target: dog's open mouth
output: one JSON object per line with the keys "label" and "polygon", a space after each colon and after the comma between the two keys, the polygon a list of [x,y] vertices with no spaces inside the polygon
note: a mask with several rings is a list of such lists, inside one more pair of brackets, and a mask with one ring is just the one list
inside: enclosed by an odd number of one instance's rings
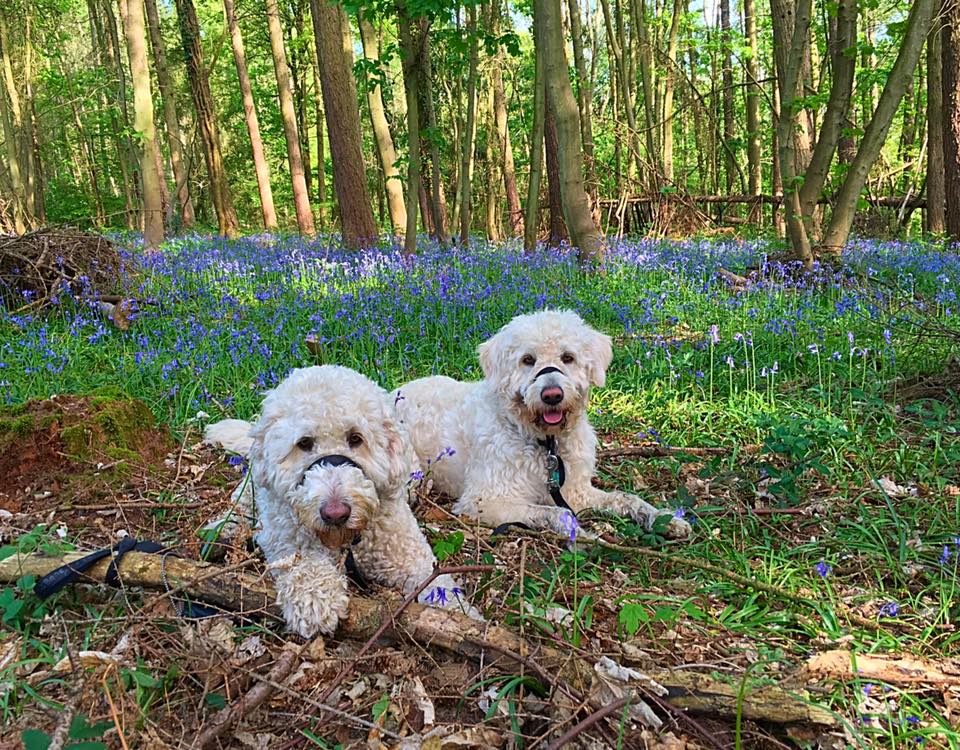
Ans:
{"label": "dog's open mouth", "polygon": [[561,409],[548,409],[539,416],[541,421],[548,426],[553,427],[561,425],[564,421],[566,417],[566,412]]}

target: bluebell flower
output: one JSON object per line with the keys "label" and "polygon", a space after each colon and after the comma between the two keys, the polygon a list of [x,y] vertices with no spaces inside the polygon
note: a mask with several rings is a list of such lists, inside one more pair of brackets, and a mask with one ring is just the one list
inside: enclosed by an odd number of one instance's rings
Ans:
{"label": "bluebell flower", "polygon": [[814,569],[817,574],[822,578],[826,578],[832,571],[832,567],[827,563],[823,560],[815,565]]}
{"label": "bluebell flower", "polygon": [[560,517],[562,525],[569,536],[569,540],[571,543],[575,542],[579,528],[579,523],[575,515],[570,510],[564,510]]}
{"label": "bluebell flower", "polygon": [[895,601],[890,601],[881,606],[878,614],[882,617],[896,617],[899,612],[899,604]]}

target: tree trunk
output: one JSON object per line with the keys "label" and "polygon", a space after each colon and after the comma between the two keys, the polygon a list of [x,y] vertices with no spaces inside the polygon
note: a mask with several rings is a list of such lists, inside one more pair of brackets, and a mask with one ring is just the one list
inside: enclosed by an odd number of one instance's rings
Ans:
{"label": "tree trunk", "polygon": [[943,71],[942,78],[942,120],[944,164],[945,230],[950,241],[960,241],[960,0],[945,0],[941,34]]}
{"label": "tree trunk", "polygon": [[529,173],[525,222],[524,245],[525,252],[530,253],[535,249],[538,235],[540,219],[540,190],[542,178],[544,145],[545,117],[546,113],[545,92],[542,58],[536,51],[540,46],[539,38],[540,34],[536,16],[533,20],[533,32],[535,43],[534,100],[532,132],[530,144]]}
{"label": "tree trunk", "polygon": [[421,187],[420,155],[419,84],[421,70],[420,57],[422,53],[421,34],[425,32],[426,19],[417,19],[415,24],[407,14],[405,6],[398,3],[398,33],[402,55],[402,67],[407,109],[407,129],[408,133],[407,148],[408,157],[406,222],[404,252],[407,256],[415,253],[417,245],[418,212]]}
{"label": "tree trunk", "polygon": [[[512,236],[523,236],[523,212],[521,207],[517,185],[514,158],[508,123],[506,100],[502,73],[503,61],[503,49],[498,48],[491,65],[491,84],[493,91],[495,121],[502,166],[502,174],[507,204],[510,230]],[[490,32],[496,37],[499,33],[500,17],[500,0],[491,0]]]}
{"label": "tree trunk", "polygon": [[[895,62],[882,91],[876,109],[865,131],[856,157],[851,165],[838,195],[829,226],[825,234],[822,246],[823,252],[838,256],[849,235],[853,223],[857,203],[869,171],[879,154],[909,81],[912,77],[931,26],[935,0],[915,0],[910,9],[905,33]],[[951,14],[951,22],[957,17]]]}
{"label": "tree trunk", "polygon": [[724,158],[726,191],[731,194],[734,190],[736,166],[733,142],[735,137],[734,110],[733,73],[731,47],[732,43],[730,13],[730,0],[720,0],[721,31],[723,52],[722,73],[722,79],[723,91],[722,96],[723,116]]}
{"label": "tree trunk", "polygon": [[535,13],[539,14],[545,82],[549,94],[548,105],[552,107],[556,125],[561,192],[564,218],[573,244],[578,250],[580,261],[590,263],[602,260],[603,250],[598,232],[592,218],[588,198],[583,186],[582,156],[577,105],[571,88],[563,39],[561,15],[559,0],[535,0]]}
{"label": "tree trunk", "polygon": [[771,0],[774,37],[774,47],[778,52],[776,56],[780,102],[780,113],[777,126],[780,168],[783,182],[784,200],[787,227],[795,259],[801,262],[808,271],[813,268],[813,254],[804,222],[798,187],[796,183],[796,141],[794,134],[796,120],[794,106],[807,37],[810,29],[812,0],[798,0],[796,8],[787,10],[788,3],[781,0]]}
{"label": "tree trunk", "polygon": [[352,249],[375,246],[378,238],[364,166],[356,84],[353,74],[352,47],[349,43],[349,30],[343,8],[330,0],[311,0],[313,26],[318,55],[326,121],[333,167],[334,186],[337,195],[344,245]]}
{"label": "tree trunk", "polygon": [[[592,78],[588,75],[583,46],[583,34],[579,4],[579,0],[568,0],[568,11],[575,66],[577,73],[577,95],[583,151],[586,189],[597,221],[599,209],[598,194],[599,187],[596,174],[592,125],[592,99],[593,95]],[[595,62],[596,52],[591,60]],[[542,146],[540,158],[542,161]]]}
{"label": "tree trunk", "polygon": [[153,55],[161,101],[168,146],[173,173],[176,194],[180,209],[180,219],[183,227],[190,228],[195,220],[194,209],[189,189],[189,177],[182,147],[182,137],[177,110],[176,91],[167,63],[165,43],[162,36],[156,0],[145,0],[145,5]]}
{"label": "tree trunk", "polygon": [[745,63],[747,80],[746,107],[747,146],[749,193],[753,195],[761,194],[762,182],[760,126],[759,104],[761,89],[758,79],[758,63],[759,48],[758,44],[755,0],[743,0],[744,23],[747,49]]}
{"label": "tree trunk", "polygon": [[612,58],[614,82],[610,85],[617,85],[617,96],[626,122],[627,132],[624,145],[626,149],[627,177],[628,182],[633,179],[640,165],[639,145],[637,139],[637,127],[635,115],[631,79],[627,70],[626,52],[618,35],[622,29],[615,30],[609,0],[600,0],[604,18],[609,52]]}
{"label": "tree trunk", "polygon": [[674,92],[676,76],[677,53],[680,21],[683,9],[684,0],[674,0],[667,50],[667,67],[665,74],[663,93],[663,116],[662,159],[661,164],[664,177],[668,183],[672,183],[674,178]]}
{"label": "tree trunk", "polygon": [[421,109],[429,133],[434,134],[426,143],[431,165],[431,209],[434,227],[434,235],[440,245],[445,247],[448,235],[445,200],[442,185],[442,173],[439,142],[437,136],[439,131],[434,101],[430,32],[429,23],[424,29],[422,41],[422,50],[420,60],[421,70],[420,81]]}
{"label": "tree trunk", "polygon": [[835,33],[831,34],[830,45],[833,73],[828,103],[817,142],[800,191],[801,208],[804,218],[808,223],[808,231],[812,231],[811,222],[821,193],[845,122],[847,118],[852,97],[856,63],[854,48],[856,43],[857,0],[839,0]]}
{"label": "tree trunk", "polygon": [[144,10],[140,0],[121,0],[119,5],[125,31],[128,55],[134,94],[134,128],[139,133],[141,147],[140,164],[142,181],[144,246],[147,251],[157,249],[164,239],[164,221],[160,179],[156,159],[156,140],[153,116],[153,104],[147,60]]}
{"label": "tree trunk", "polygon": [[193,0],[175,0],[188,75],[204,157],[220,234],[227,237],[237,236],[239,228],[237,216],[233,204],[222,156],[214,103],[210,90],[207,71],[204,67],[199,26]]}
{"label": "tree trunk", "polygon": [[280,23],[278,7],[276,0],[265,0],[266,15],[276,78],[282,120],[287,150],[298,229],[301,234],[311,238],[315,233],[313,218],[305,177],[297,119],[291,91],[290,74],[285,52],[283,33]]}
{"label": "tree trunk", "polygon": [[[397,236],[403,235],[406,223],[406,210],[399,172],[396,166],[397,156],[386,115],[380,84],[368,81],[366,87],[371,123],[378,149],[393,233]],[[364,53],[364,57],[378,69],[380,68],[379,45],[376,31],[363,12],[362,7],[358,6],[358,20]]]}
{"label": "tree trunk", "polygon": [[550,91],[545,89],[545,128],[544,132],[545,158],[548,182],[549,227],[548,246],[556,247],[569,238],[563,212],[563,204],[561,194],[561,185],[555,112],[552,106]]}
{"label": "tree trunk", "polygon": [[944,98],[943,81],[944,77],[942,36],[944,32],[940,21],[936,20],[927,41],[927,171],[926,187],[927,209],[927,221],[926,232],[939,235],[945,231],[945,226],[944,139]]}
{"label": "tree trunk", "polygon": [[326,222],[326,166],[324,136],[324,122],[322,90],[316,46],[315,42],[311,47],[311,64],[313,72],[314,87],[315,120],[317,152],[317,221],[323,227]]}
{"label": "tree trunk", "polygon": [[476,133],[477,90],[479,46],[476,17],[477,11],[476,6],[471,4],[467,9],[467,22],[466,31],[469,41],[468,73],[466,94],[467,100],[466,117],[462,137],[460,180],[460,244],[465,248],[469,243],[472,209],[472,187],[474,167],[474,156]]}
{"label": "tree trunk", "polygon": [[498,161],[499,140],[495,138],[495,107],[492,86],[487,89],[486,126],[486,140],[485,159],[487,180],[486,199],[486,215],[485,224],[487,238],[492,242],[499,242],[501,238],[500,233],[500,227],[497,216],[497,200],[498,188],[497,171],[494,166]]}

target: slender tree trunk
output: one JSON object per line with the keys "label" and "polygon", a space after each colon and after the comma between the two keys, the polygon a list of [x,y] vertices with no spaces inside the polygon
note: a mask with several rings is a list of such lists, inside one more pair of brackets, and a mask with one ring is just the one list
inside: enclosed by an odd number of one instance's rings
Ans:
{"label": "slender tree trunk", "polygon": [[[106,51],[110,65],[117,77],[118,86],[115,95],[115,100],[120,112],[123,131],[130,132],[130,120],[127,105],[127,95],[126,78],[121,59],[117,22],[112,7],[113,0],[103,0],[102,4],[106,22]],[[137,195],[138,189],[137,184],[136,165],[138,161],[132,139],[129,134],[122,135],[115,131],[120,149],[118,159],[123,180],[126,224],[130,230],[137,227],[136,215]]]}
{"label": "slender tree trunk", "polygon": [[398,3],[398,33],[402,55],[402,65],[407,111],[407,129],[408,133],[407,148],[408,157],[406,223],[404,253],[410,255],[416,253],[419,199],[422,190],[420,166],[420,147],[419,94],[421,69],[420,58],[422,54],[421,34],[425,32],[426,19],[417,19],[415,23],[408,15],[404,5]]}
{"label": "slender tree trunk", "polygon": [[472,4],[467,7],[467,20],[466,31],[470,47],[469,51],[467,89],[466,93],[467,101],[466,117],[463,131],[460,176],[460,242],[465,248],[469,243],[472,209],[472,189],[476,132],[477,89],[479,46],[477,27],[477,8]]}
{"label": "slender tree trunk", "polygon": [[[831,43],[833,77],[829,99],[817,142],[800,191],[801,208],[805,220],[809,222],[814,215],[842,130],[843,124],[847,118],[852,97],[856,63],[855,53],[851,52],[856,42],[857,0],[839,0],[836,27]],[[813,231],[809,223],[807,231]]]}
{"label": "slender tree trunk", "polygon": [[[445,246],[448,237],[445,199],[442,184],[442,174],[439,144],[437,138],[430,138],[426,143],[431,165],[431,206],[435,236],[441,246]],[[425,30],[422,45],[420,85],[421,89],[421,110],[430,133],[439,133],[434,101],[430,33],[430,29],[428,25]]]}
{"label": "slender tree trunk", "polygon": [[724,150],[725,178],[727,193],[734,192],[736,165],[733,143],[735,137],[734,110],[733,73],[731,43],[730,0],[720,0],[721,32],[722,36],[723,56],[722,78],[723,90],[722,96],[724,129],[723,134],[725,145]]}
{"label": "slender tree trunk", "polygon": [[[568,11],[570,26],[570,34],[573,48],[575,69],[577,73],[577,95],[584,160],[585,186],[595,213],[594,220],[598,219],[599,206],[598,193],[599,188],[596,174],[592,125],[592,100],[593,94],[592,79],[587,70],[584,49],[580,7],[579,0],[568,0]],[[592,62],[597,58],[594,53]]]}
{"label": "slender tree trunk", "polygon": [[747,148],[749,189],[750,195],[757,195],[761,193],[762,179],[760,125],[759,104],[761,89],[758,79],[758,60],[759,52],[756,17],[756,0],[743,0],[743,8],[746,43],[747,47],[745,64],[747,79],[746,104]]}
{"label": "slender tree trunk", "polygon": [[166,59],[166,47],[161,33],[160,22],[156,0],[145,0],[145,5],[153,55],[161,101],[168,146],[175,184],[175,190],[180,209],[180,219],[184,227],[191,227],[195,220],[193,204],[189,189],[188,173],[182,147],[182,138],[177,109],[176,92]]}
{"label": "slender tree trunk", "polygon": [[311,47],[311,60],[314,83],[314,97],[317,155],[317,221],[323,227],[326,222],[326,167],[324,137],[324,122],[322,88],[315,42]]}
{"label": "slender tree trunk", "polygon": [[340,213],[344,244],[350,248],[370,247],[377,243],[378,237],[364,166],[356,84],[353,74],[352,45],[349,39],[349,30],[343,8],[329,0],[311,0],[314,33],[318,54],[328,136],[333,167],[334,183]]}
{"label": "slender tree trunk", "polygon": [[663,95],[662,169],[664,177],[669,184],[674,178],[674,93],[676,74],[678,41],[680,20],[685,0],[674,0],[667,50],[667,68],[665,72]]}
{"label": "slender tree trunk", "polygon": [[960,241],[960,0],[944,0],[941,38],[942,44],[942,120],[944,164],[945,230],[950,241]]}
{"label": "slender tree trunk", "polygon": [[627,180],[631,182],[641,164],[637,136],[637,128],[630,77],[627,69],[626,52],[618,35],[622,37],[619,30],[615,30],[609,0],[601,0],[607,36],[608,47],[614,69],[613,73],[618,87],[617,96],[626,121],[627,133],[625,140],[627,171]]}
{"label": "slender tree trunk", "polygon": [[798,0],[794,13],[784,13],[786,4],[781,0],[771,0],[774,35],[774,48],[780,52],[777,56],[777,66],[780,103],[780,113],[777,126],[780,168],[783,182],[784,200],[787,227],[795,259],[801,261],[806,269],[810,270],[813,266],[813,255],[803,218],[799,192],[796,182],[796,168],[794,131],[796,120],[794,103],[803,62],[803,53],[810,27],[812,0]]}
{"label": "slender tree trunk", "polygon": [[559,0],[535,0],[535,13],[539,15],[541,48],[536,52],[543,55],[545,85],[549,93],[548,106],[552,106],[556,122],[559,167],[564,218],[571,237],[572,244],[577,248],[582,262],[602,261],[603,251],[598,232],[592,218],[588,198],[583,186],[583,174],[578,111],[570,82],[564,44]]}
{"label": "slender tree trunk", "polygon": [[273,199],[269,167],[265,154],[258,118],[247,67],[245,50],[241,32],[237,20],[233,0],[223,0],[225,14],[230,33],[235,63],[244,109],[245,120],[249,136],[261,207],[262,218],[265,229],[272,231],[277,229],[278,222]]}
{"label": "slender tree trunk", "polygon": [[[646,4],[645,0],[635,0],[632,4],[635,9],[636,38],[639,44],[639,64],[644,103],[644,119],[647,162],[652,165],[658,163],[656,136],[657,109],[653,85],[654,67],[653,57],[647,18]],[[654,187],[659,183],[659,177],[652,171]]]}
{"label": "slender tree trunk", "polygon": [[22,133],[22,119],[19,109],[19,100],[13,76],[9,49],[9,41],[2,12],[0,12],[0,66],[2,66],[5,85],[10,101],[10,105],[0,90],[0,119],[2,123],[5,147],[12,186],[14,192],[12,198],[13,220],[16,233],[21,234],[31,227],[33,218],[27,210],[26,166],[23,162],[23,156],[19,146]]}
{"label": "slender tree trunk", "polygon": [[237,235],[239,228],[237,216],[233,204],[222,156],[214,103],[210,90],[207,71],[204,67],[199,26],[193,0],[175,0],[176,4],[183,47],[194,105],[214,207],[217,216],[219,232],[222,236],[233,237]]}
{"label": "slender tree trunk", "polygon": [[569,237],[564,219],[558,149],[558,143],[555,114],[550,101],[550,93],[548,89],[545,93],[545,127],[544,134],[545,158],[548,182],[549,227],[548,246],[557,247]]}
{"label": "slender tree trunk", "polygon": [[486,105],[486,140],[485,157],[487,181],[486,190],[486,218],[485,222],[487,238],[492,242],[499,242],[501,238],[500,226],[497,215],[497,200],[498,188],[497,171],[494,165],[498,163],[499,142],[495,135],[495,107],[492,86],[487,88]]}
{"label": "slender tree trunk", "polygon": [[[535,249],[538,235],[540,219],[540,193],[543,165],[544,141],[546,107],[542,55],[535,54],[534,89],[534,109],[529,162],[530,166],[525,219],[524,246],[525,252],[530,253]],[[539,24],[534,16],[533,27],[535,47],[539,46]]]}
{"label": "slender tree trunk", "polygon": [[[397,156],[385,111],[380,82],[372,83],[368,81],[366,94],[372,125],[384,178],[385,190],[393,231],[396,236],[403,234],[406,224],[406,209],[401,182],[396,164]],[[358,12],[358,21],[365,58],[376,67],[380,67],[378,38],[375,29],[364,14],[361,6]]]}
{"label": "slender tree trunk", "polygon": [[120,0],[119,6],[124,26],[134,95],[134,126],[140,137],[141,147],[140,165],[142,180],[144,244],[146,250],[156,250],[164,239],[163,203],[161,193],[161,178],[157,168],[153,102],[147,60],[144,10],[140,0]]}
{"label": "slender tree trunk", "polygon": [[283,31],[280,24],[279,13],[276,0],[265,0],[266,14],[277,85],[282,120],[287,150],[298,229],[301,234],[311,237],[315,234],[313,219],[305,177],[295,108],[291,91],[290,74],[284,47]]}
{"label": "slender tree trunk", "polygon": [[927,41],[927,170],[926,189],[927,211],[927,233],[942,234],[945,230],[944,136],[944,109],[942,37],[943,29],[940,21],[936,20]]}
{"label": "slender tree trunk", "polygon": [[912,77],[931,26],[935,0],[915,0],[910,9],[906,29],[897,57],[884,86],[875,111],[865,131],[856,157],[852,163],[837,197],[829,225],[822,244],[823,252],[838,256],[849,235],[853,223],[858,199],[865,183],[869,170],[877,159],[909,81]]}
{"label": "slender tree trunk", "polygon": [[[514,236],[523,236],[523,212],[521,207],[517,185],[514,158],[508,123],[506,101],[502,72],[503,62],[503,50],[498,48],[491,65],[491,84],[493,91],[495,123],[498,136],[498,144],[502,161],[502,173],[508,211],[510,233]],[[491,0],[490,32],[495,36],[499,34],[500,16],[500,0]]]}

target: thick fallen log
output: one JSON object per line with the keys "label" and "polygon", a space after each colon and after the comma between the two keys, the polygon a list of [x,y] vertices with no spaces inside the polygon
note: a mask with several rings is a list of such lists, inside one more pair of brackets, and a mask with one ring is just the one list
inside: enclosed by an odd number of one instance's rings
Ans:
{"label": "thick fallen log", "polygon": [[[412,603],[397,614],[400,597],[388,594],[382,599],[351,597],[348,616],[340,622],[339,637],[368,640],[385,622],[396,616],[383,636],[395,640],[411,639],[426,647],[434,647],[509,671],[531,666],[549,682],[562,683],[581,693],[588,694],[594,673],[593,664],[566,651],[527,642],[510,630],[488,622],[480,622],[453,611]],[[272,586],[267,579],[237,569],[153,554],[129,552],[119,561],[119,575],[123,585],[166,591],[164,573],[173,595],[181,593],[235,612],[281,617]],[[812,723],[831,726],[837,722],[831,712],[811,702],[805,691],[788,691],[776,686],[751,684],[742,691],[738,680],[730,684],[701,673],[677,670],[646,671],[645,675],[668,690],[666,702],[689,711],[733,718],[740,712],[748,719],[778,723]],[[0,561],[0,582],[13,582],[25,575],[41,576],[85,554],[73,553],[60,557],[37,554],[11,557]],[[102,583],[109,561],[104,559],[82,575],[85,582]]]}
{"label": "thick fallen log", "polygon": [[846,681],[855,679],[862,682],[884,682],[892,684],[924,684],[942,688],[960,686],[960,660],[947,658],[933,660],[887,654],[855,654],[849,651],[840,649],[814,655],[804,667],[805,674],[812,680],[818,681],[828,679]]}

